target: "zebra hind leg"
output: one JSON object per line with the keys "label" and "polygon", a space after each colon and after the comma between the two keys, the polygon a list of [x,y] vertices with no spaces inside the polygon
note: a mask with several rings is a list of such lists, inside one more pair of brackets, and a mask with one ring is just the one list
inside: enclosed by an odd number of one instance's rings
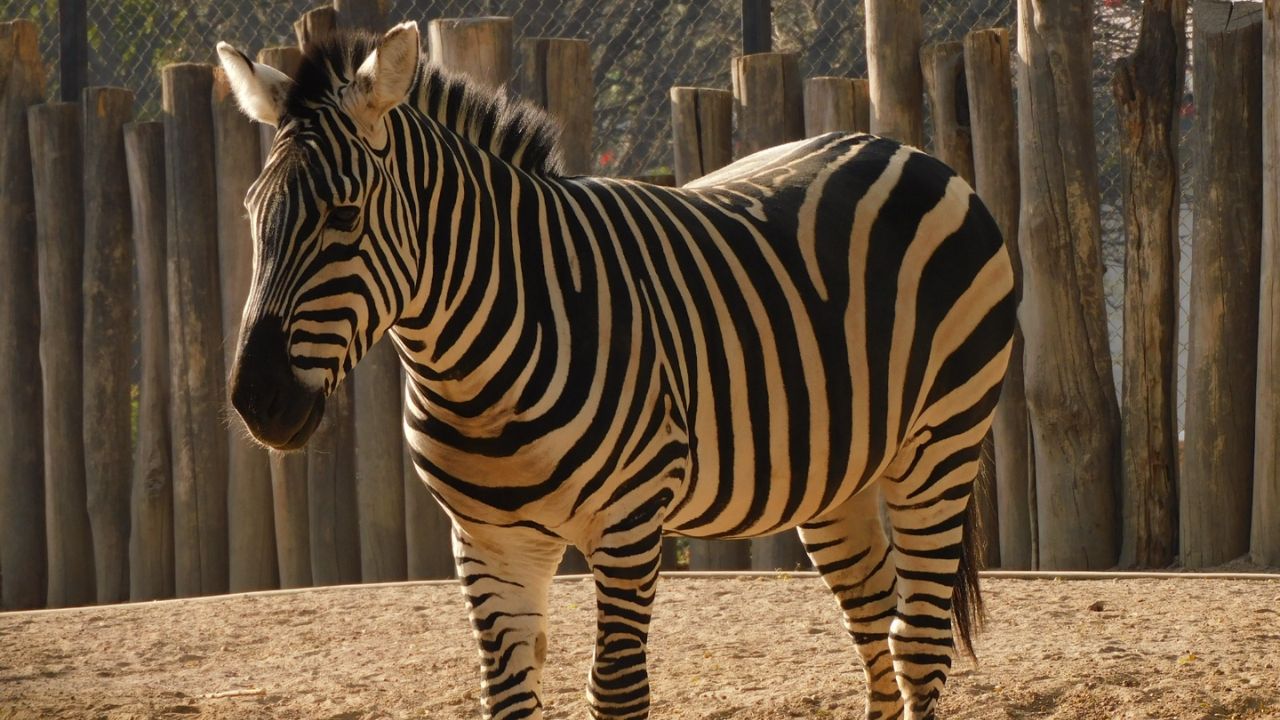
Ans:
{"label": "zebra hind leg", "polygon": [[597,720],[641,720],[649,716],[650,694],[646,656],[647,639],[660,562],[662,522],[666,506],[672,496],[669,490],[663,489],[624,517],[606,527],[589,557],[596,586],[597,632],[593,661],[588,680],[587,697],[591,717]]}
{"label": "zebra hind leg", "polygon": [[896,615],[898,600],[894,556],[880,520],[878,493],[871,486],[819,519],[801,526],[799,532],[808,554],[841,608],[844,626],[853,639],[864,666],[867,687],[865,720],[886,720],[902,717],[904,710],[903,698],[896,682],[889,638],[891,625]]}
{"label": "zebra hind leg", "polygon": [[564,543],[528,529],[486,527],[464,528],[454,525],[454,552],[458,573],[469,608],[471,623],[480,650],[482,683],[481,696],[482,713],[485,720],[539,720],[543,717],[541,680],[547,645],[546,622],[549,584],[565,548]]}
{"label": "zebra hind leg", "polygon": [[898,683],[906,702],[905,720],[932,720],[955,654],[954,616],[963,642],[968,643],[969,618],[980,614],[973,543],[965,537],[971,491],[978,470],[980,445],[988,423],[982,423],[949,437],[932,438],[921,444],[905,473],[882,481],[892,529],[898,588],[898,610],[889,639]]}

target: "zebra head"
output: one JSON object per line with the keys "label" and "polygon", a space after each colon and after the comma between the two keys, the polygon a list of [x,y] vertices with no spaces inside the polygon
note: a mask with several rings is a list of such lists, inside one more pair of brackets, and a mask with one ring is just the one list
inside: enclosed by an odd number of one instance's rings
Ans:
{"label": "zebra head", "polygon": [[245,197],[254,243],[252,281],[241,324],[236,357],[229,380],[231,402],[256,440],[276,449],[295,449],[304,445],[322,418],[325,399],[366,351],[397,321],[416,278],[403,259],[413,252],[394,245],[411,242],[413,232],[399,187],[391,175],[390,116],[411,89],[419,64],[419,33],[415,22],[394,27],[382,37],[368,36],[349,46],[358,55],[340,63],[306,60],[296,82],[272,67],[254,62],[225,42],[218,45],[219,57],[239,106],[251,118],[279,128],[264,169]]}

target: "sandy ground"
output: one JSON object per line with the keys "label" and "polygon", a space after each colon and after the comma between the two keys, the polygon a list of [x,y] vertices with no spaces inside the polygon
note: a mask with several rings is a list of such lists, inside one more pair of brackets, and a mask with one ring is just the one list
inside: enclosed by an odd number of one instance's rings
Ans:
{"label": "sandy ground", "polygon": [[[47,718],[278,718],[357,720],[368,718],[477,718],[477,661],[458,588],[420,584],[180,601],[37,613],[0,614],[0,720]],[[1280,718],[1280,581],[1166,580],[1078,581],[986,580],[989,622],[978,643],[979,663],[959,661],[943,703],[944,718]],[[718,719],[861,718],[863,680],[850,642],[840,627],[833,602],[817,579],[781,576],[749,579],[666,579],[660,587],[650,649],[655,720]],[[584,718],[582,688],[590,656],[594,615],[590,584],[577,580],[554,585],[546,699],[548,718]]]}

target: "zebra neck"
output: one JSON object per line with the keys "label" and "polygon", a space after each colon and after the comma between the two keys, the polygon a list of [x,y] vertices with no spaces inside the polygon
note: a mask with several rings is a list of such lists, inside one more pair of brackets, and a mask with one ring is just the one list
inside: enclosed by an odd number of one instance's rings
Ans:
{"label": "zebra neck", "polygon": [[501,425],[516,418],[548,374],[557,374],[555,364],[568,362],[546,344],[568,335],[566,314],[556,308],[563,268],[564,231],[554,207],[555,181],[529,175],[442,128],[428,129],[437,147],[427,153],[428,181],[417,180],[418,233],[421,282],[408,315],[395,329],[419,399],[431,405],[434,413],[452,410],[455,425]]}

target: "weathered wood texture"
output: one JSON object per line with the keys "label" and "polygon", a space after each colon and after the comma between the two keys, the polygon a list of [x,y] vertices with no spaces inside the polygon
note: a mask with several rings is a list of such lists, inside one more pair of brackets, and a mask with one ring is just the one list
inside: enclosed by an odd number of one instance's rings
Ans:
{"label": "weathered wood texture", "polygon": [[374,32],[383,32],[387,27],[387,16],[390,0],[334,0],[333,5],[339,26],[345,28],[362,29]]}
{"label": "weathered wood texture", "polygon": [[217,224],[217,213],[212,112],[213,66],[185,62],[164,67],[161,73],[166,152],[168,221],[167,244],[171,399],[174,483],[175,589],[179,597],[223,593],[228,589],[227,479],[227,436],[222,420],[225,404]]}
{"label": "weathered wood texture", "polygon": [[560,146],[565,173],[574,175],[591,173],[595,168],[592,157],[594,92],[590,46],[586,40],[562,38],[529,38],[521,43],[523,59],[521,89],[524,97],[545,110],[561,127]]}
{"label": "weathered wood texture", "polygon": [[[302,56],[301,50],[294,46],[281,46],[261,49],[257,56],[257,62],[266,64],[283,72],[293,78],[301,64]],[[264,166],[269,155],[275,136],[275,128],[267,124],[258,124],[260,135],[259,143],[261,152],[261,161]]]}
{"label": "weathered wood texture", "polygon": [[432,19],[428,27],[428,46],[430,61],[450,70],[468,75],[474,80],[495,89],[503,87],[511,80],[513,72],[512,19],[508,17]]}
{"label": "weathered wood texture", "polygon": [[312,583],[307,471],[308,467],[308,457],[306,452],[279,453],[272,451],[270,455],[271,482],[276,553],[280,588],[310,587]]}
{"label": "weathered wood texture", "polygon": [[735,540],[694,540],[690,539],[690,550],[689,569],[701,571],[721,571],[750,569],[753,543],[749,541]]}
{"label": "weathered wood texture", "polygon": [[933,154],[947,164],[971,185],[974,181],[973,152],[963,42],[940,42],[922,48],[920,54],[924,85],[930,105],[933,128]]}
{"label": "weathered wood texture", "polygon": [[[933,154],[949,166],[970,185],[974,184],[974,166],[963,42],[945,42],[926,46],[920,52],[924,84],[931,109]],[[980,458],[981,468],[974,486],[973,502],[977,512],[977,521],[973,528],[982,536],[978,539],[981,567],[993,568],[1001,566],[1000,557],[997,472],[993,432],[984,439]]]}
{"label": "weathered wood texture", "polygon": [[672,113],[672,141],[676,185],[683,185],[732,162],[732,125],[733,97],[731,92],[720,89],[693,87],[675,87],[670,90]]}
{"label": "weathered wood texture", "polygon": [[403,469],[402,384],[400,360],[390,338],[383,338],[367,352],[347,381],[354,384],[355,415],[355,461],[362,578],[364,582],[386,582],[406,579],[406,542]]}
{"label": "weathered wood texture", "polygon": [[134,251],[137,267],[137,289],[140,341],[137,434],[134,457],[131,500],[130,567],[130,600],[141,601],[172,597],[174,593],[173,496],[170,450],[167,292],[166,285],[166,225],[164,129],[160,121],[127,124],[123,130],[132,217]]}
{"label": "weathered wood texture", "polygon": [[1176,376],[1179,288],[1179,225],[1180,197],[1179,120],[1184,86],[1187,0],[1146,0],[1135,54],[1119,60],[1112,83],[1119,119],[1126,242],[1125,255],[1124,349],[1121,428],[1122,468],[1122,516],[1120,565],[1126,567],[1165,568],[1175,560],[1177,544],[1177,415]]}
{"label": "weathered wood texture", "polygon": [[1253,562],[1266,566],[1280,566],[1280,440],[1280,355],[1280,135],[1274,129],[1280,127],[1280,55],[1280,0],[1266,0],[1264,22],[1263,127],[1273,129],[1263,134],[1263,239],[1261,261],[1257,394],[1251,551]]}
{"label": "weathered wood texture", "polygon": [[[241,113],[222,67],[214,70],[212,97],[217,205],[217,224],[222,325],[223,373],[228,373],[234,362],[243,309],[250,290],[253,259],[252,235],[243,203],[249,188],[259,174],[261,154],[258,125]],[[229,550],[229,589],[234,593],[278,587],[270,465],[267,451],[252,441],[239,419],[232,416],[228,422],[228,470],[227,487]]]}
{"label": "weathered wood texture", "polygon": [[803,138],[804,132],[803,105],[803,86],[799,70],[798,57],[795,53],[762,53],[735,57],[732,66],[732,83],[734,102],[736,136],[734,141],[735,157],[741,158],[763,149]]}
{"label": "weathered wood texture", "polygon": [[823,76],[806,79],[804,85],[804,109],[805,137],[811,137],[833,131],[845,131],[866,132],[870,131],[870,111],[869,84],[866,79]]}
{"label": "weathered wood texture", "polygon": [[0,432],[0,574],[0,609],[36,608],[44,605],[47,590],[44,492],[42,395],[39,353],[31,351],[40,335],[40,308],[37,279],[37,245],[27,117],[27,107],[44,100],[45,69],[40,55],[38,30],[32,21],[0,22],[0,288],[0,337],[12,339],[0,345]]}
{"label": "weathered wood texture", "polygon": [[1019,0],[1018,79],[1021,197],[1019,236],[1024,283],[1020,312],[1025,339],[1026,396],[1030,410],[1034,448],[1040,567],[1047,569],[1094,569],[1111,567],[1117,560],[1118,528],[1116,493],[1119,482],[1118,410],[1108,343],[1102,284],[1098,182],[1091,82],[1092,4],[1042,0]]}
{"label": "weathered wood texture", "polygon": [[[269,465],[271,477],[272,506],[275,537],[276,560],[280,588],[308,587],[312,584],[309,517],[307,490],[307,452],[295,452],[290,454],[270,453]],[[302,53],[297,46],[282,46],[261,49],[256,60],[280,70],[291,77],[295,76],[302,59]],[[264,165],[275,137],[275,128],[266,124],[259,124],[261,158]]]}
{"label": "weathered wood texture", "polygon": [[[802,138],[804,133],[803,94],[797,55],[793,53],[764,53],[736,57],[731,68],[737,135],[735,139],[735,156],[741,158],[763,149]],[[750,541],[751,568],[759,570],[793,570],[799,567],[808,567],[809,560],[797,535],[793,530]],[[719,548],[712,550],[708,548],[708,555],[719,561],[739,560],[735,556],[740,550]]]}
{"label": "weathered wood texture", "polygon": [[[1018,219],[1020,200],[1018,149],[1008,31],[1001,28],[970,33],[963,43],[974,168],[974,187],[995,219],[1005,239],[1021,294],[1021,264],[1018,248]],[[1007,569],[1028,569],[1033,568],[1030,489],[1034,475],[1023,376],[1023,338],[1020,326],[1015,331],[1008,370],[996,411],[992,432],[995,444],[996,492],[1001,567]]]}
{"label": "weathered wood texture", "polygon": [[1262,85],[1262,15],[1260,3],[1199,2],[1194,5],[1193,84],[1196,90],[1197,122],[1195,137],[1194,222],[1187,381],[1186,442],[1179,508],[1181,557],[1185,568],[1207,567],[1234,559],[1249,551],[1253,464],[1262,208]]}
{"label": "weathered wood texture", "polygon": [[316,8],[305,13],[294,23],[295,36],[299,47],[304,49],[307,44],[319,41],[336,29],[338,21],[335,9],[329,5]]}
{"label": "weathered wood texture", "polygon": [[90,87],[83,92],[82,109],[84,221],[83,318],[83,364],[84,372],[83,423],[88,509],[93,535],[98,600],[102,603],[119,603],[130,599],[129,552],[132,448],[131,405],[133,270],[132,233],[123,126],[133,119],[133,92],[124,88]]}
{"label": "weathered wood texture", "polygon": [[871,112],[871,131],[918,147],[923,145],[923,89],[919,53],[923,35],[920,0],[868,0],[865,4],[867,61],[870,84]]}
{"label": "weathered wood texture", "polygon": [[94,547],[86,504],[86,486],[82,407],[83,369],[82,364],[83,310],[81,286],[84,246],[83,203],[81,190],[82,158],[78,103],[48,103],[31,107],[28,113],[32,176],[35,190],[37,239],[39,260],[40,314],[39,353],[43,370],[45,521],[47,525],[48,569],[48,607],[62,607],[92,603],[95,599]]}
{"label": "weathered wood texture", "polygon": [[348,584],[360,582],[360,552],[355,481],[353,384],[344,381],[327,399],[324,417],[307,446],[307,490],[312,578],[314,585]]}

